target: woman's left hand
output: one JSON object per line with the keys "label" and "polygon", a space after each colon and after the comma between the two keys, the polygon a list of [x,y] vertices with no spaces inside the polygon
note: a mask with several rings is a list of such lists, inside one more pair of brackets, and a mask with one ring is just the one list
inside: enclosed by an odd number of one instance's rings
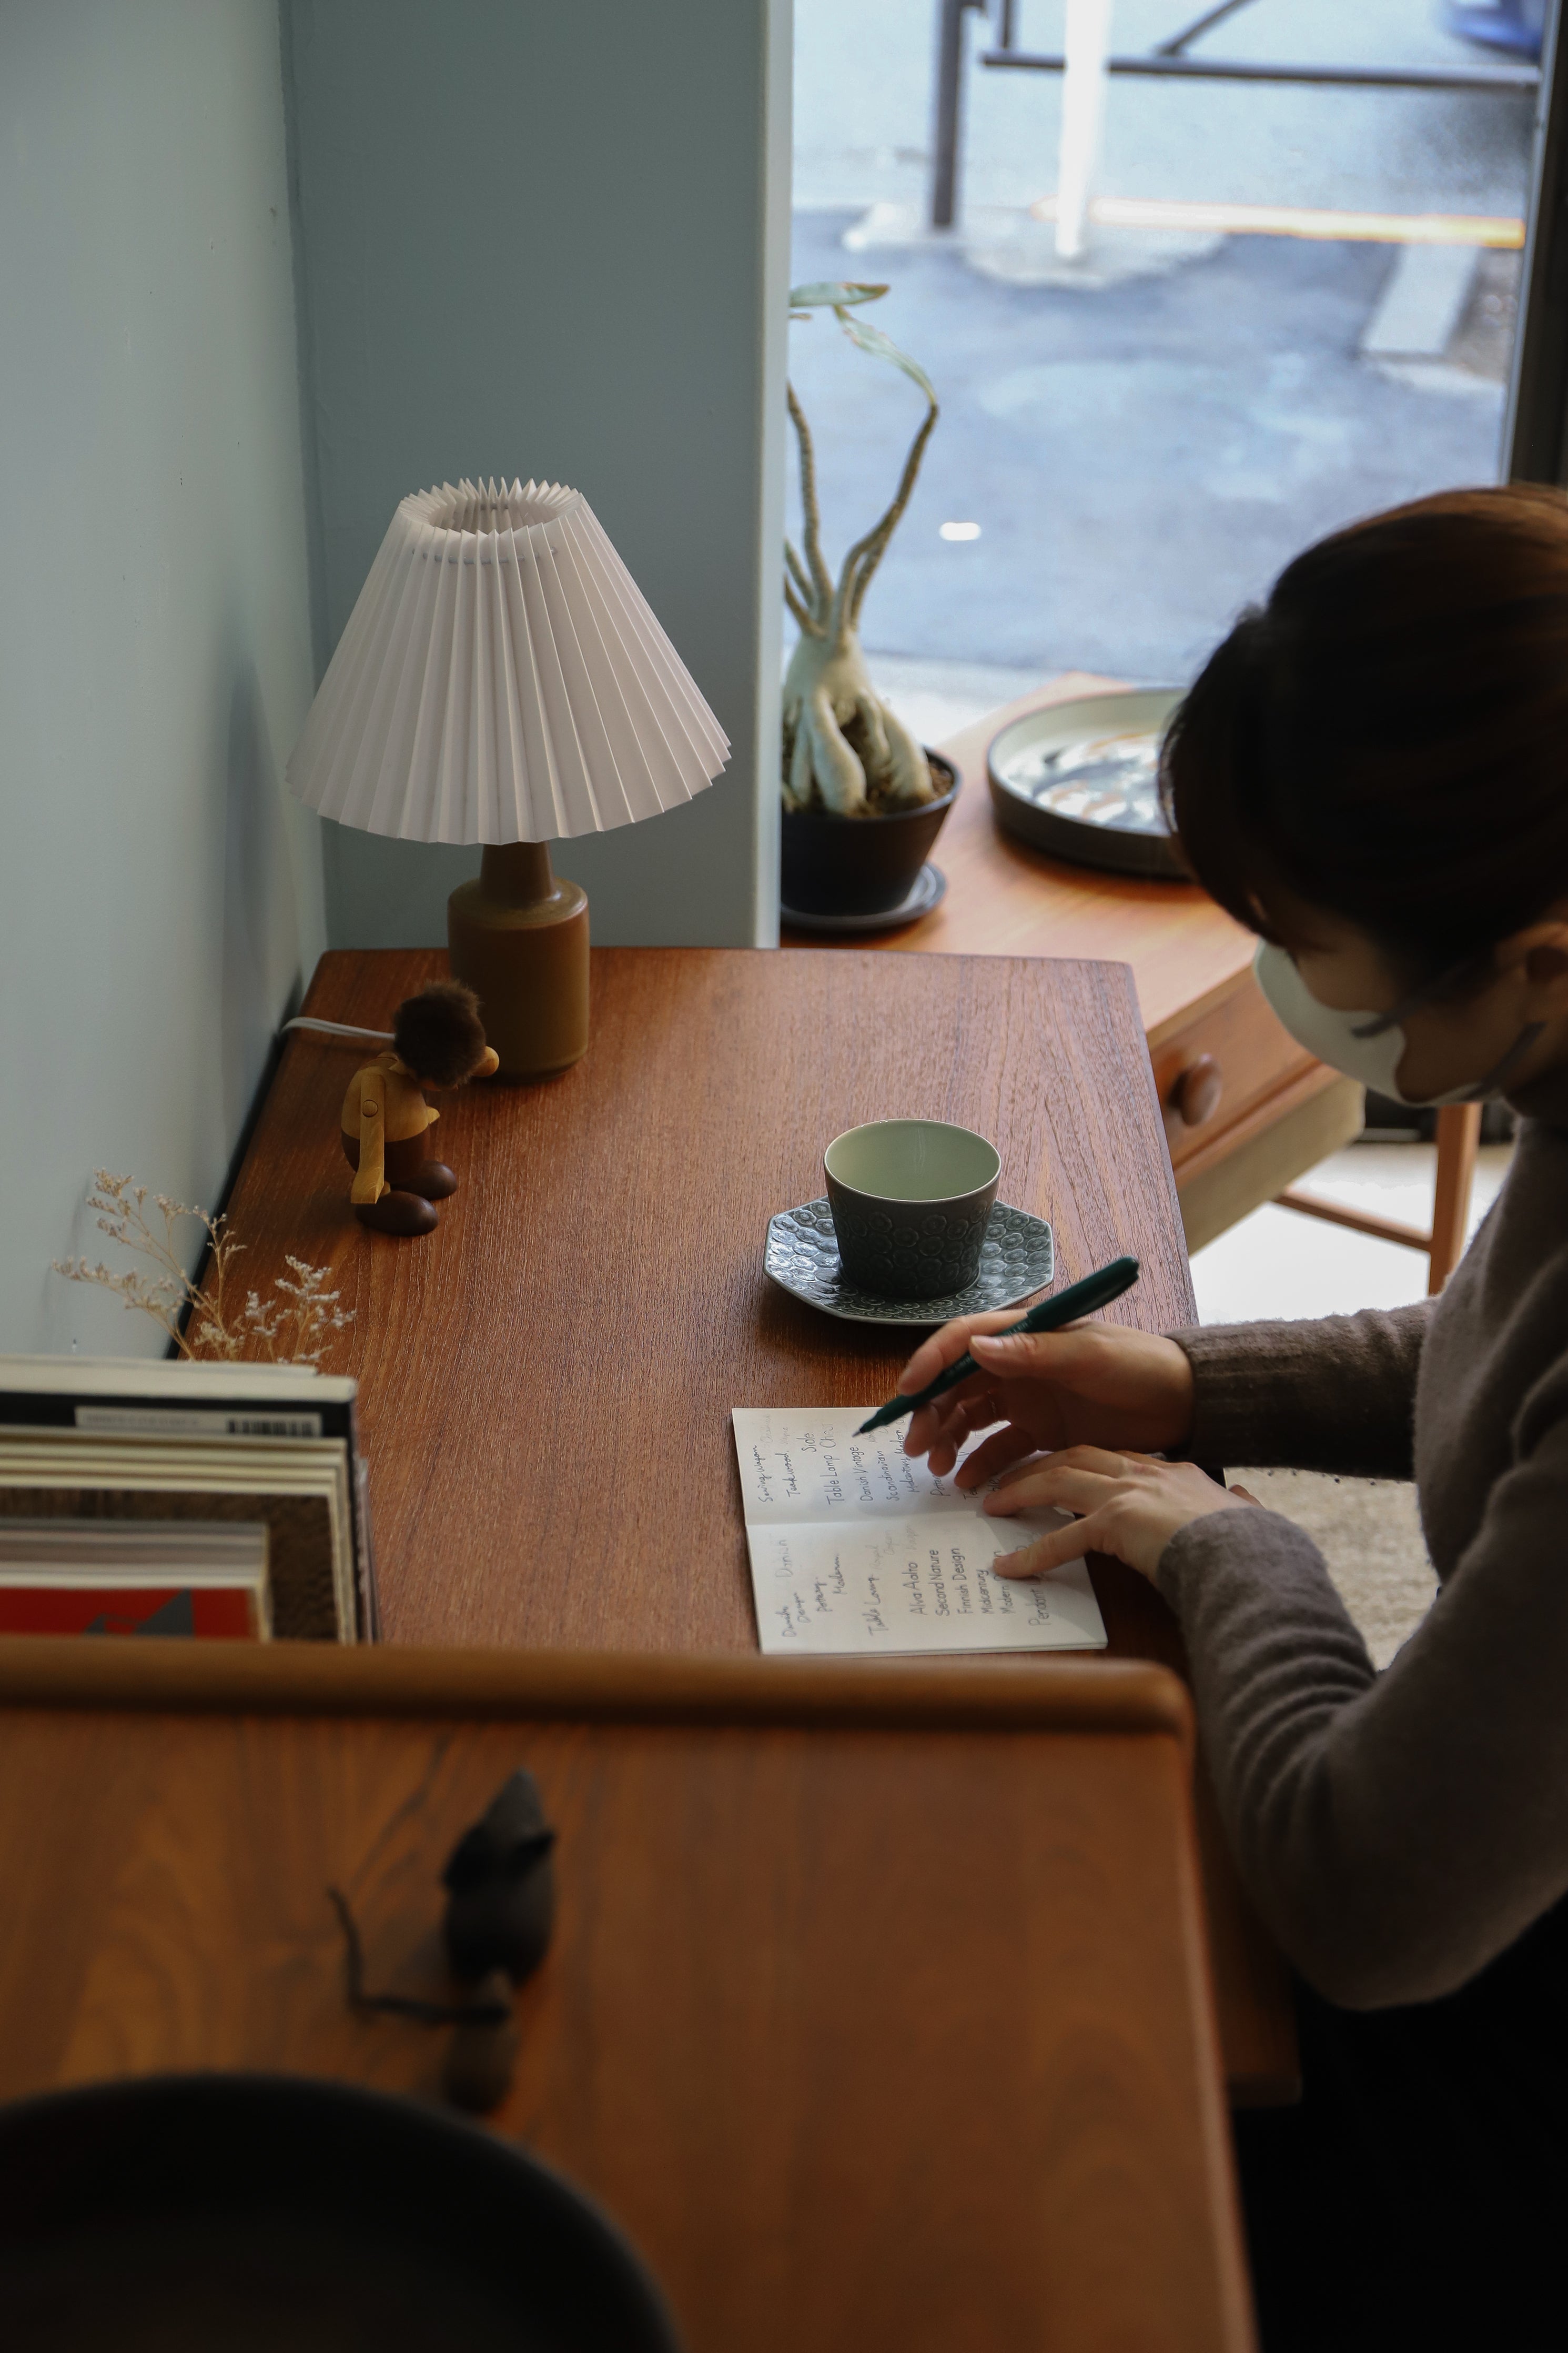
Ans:
{"label": "woman's left hand", "polygon": [[1037,1576],[1093,1549],[1114,1556],[1152,1580],[1162,1555],[1173,1535],[1192,1522],[1221,1509],[1258,1506],[1257,1499],[1239,1487],[1225,1490],[1193,1463],[1079,1444],[1021,1464],[984,1504],[987,1514],[1005,1516],[1046,1505],[1078,1515],[1070,1525],[1045,1533],[1016,1551],[997,1557],[992,1565],[998,1574],[1014,1577]]}

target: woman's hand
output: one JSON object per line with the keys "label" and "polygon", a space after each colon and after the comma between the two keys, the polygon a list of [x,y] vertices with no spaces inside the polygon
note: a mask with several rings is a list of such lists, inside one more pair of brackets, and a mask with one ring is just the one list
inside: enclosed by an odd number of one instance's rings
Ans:
{"label": "woman's hand", "polygon": [[1044,1534],[991,1564],[999,1575],[1015,1577],[1037,1576],[1090,1550],[1111,1554],[1152,1580],[1170,1539],[1189,1524],[1221,1509],[1257,1506],[1257,1499],[1239,1487],[1225,1490],[1191,1462],[1158,1461],[1146,1455],[1079,1444],[1019,1468],[983,1505],[987,1514],[1005,1516],[1047,1506],[1078,1515],[1070,1525]]}
{"label": "woman's hand", "polygon": [[1177,1344],[1155,1335],[1098,1321],[1079,1322],[1056,1333],[1004,1339],[994,1336],[1016,1318],[1005,1313],[957,1320],[943,1326],[914,1353],[900,1378],[900,1393],[917,1392],[969,1349],[981,1369],[912,1418],[904,1443],[906,1453],[928,1456],[931,1471],[941,1477],[952,1471],[961,1448],[973,1433],[1000,1421],[1005,1425],[976,1449],[959,1471],[958,1485],[970,1489],[1042,1449],[1056,1451],[1085,1443],[1149,1452],[1172,1451],[1184,1443],[1192,1425],[1194,1389],[1191,1364]]}

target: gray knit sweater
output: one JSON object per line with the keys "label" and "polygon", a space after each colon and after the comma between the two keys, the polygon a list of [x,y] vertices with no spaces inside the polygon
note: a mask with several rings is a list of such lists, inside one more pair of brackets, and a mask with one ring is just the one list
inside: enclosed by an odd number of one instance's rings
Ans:
{"label": "gray knit sweater", "polygon": [[1390,1313],[1177,1332],[1196,1376],[1195,1459],[1414,1478],[1425,1532],[1441,1588],[1427,1618],[1385,1672],[1377,1674],[1310,1537],[1277,1513],[1225,1511],[1193,1523],[1165,1548],[1157,1582],[1181,1618],[1191,1658],[1200,1733],[1236,1854],[1258,1905],[1304,1978],[1335,2002],[1366,2009],[1436,1998],[1463,1984],[1568,1891],[1568,1071],[1519,1092],[1523,1124],[1508,1182],[1440,1299]]}

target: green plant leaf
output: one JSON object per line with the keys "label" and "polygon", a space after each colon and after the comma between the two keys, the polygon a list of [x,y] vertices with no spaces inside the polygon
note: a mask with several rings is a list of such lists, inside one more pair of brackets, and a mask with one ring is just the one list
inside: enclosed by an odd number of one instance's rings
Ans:
{"label": "green plant leaf", "polygon": [[937,405],[937,396],[923,369],[905,353],[879,329],[853,316],[845,309],[836,306],[836,313],[847,336],[859,348],[870,355],[887,360],[900,369],[921,389],[934,408]]}
{"label": "green plant leaf", "polygon": [[789,300],[792,313],[817,307],[830,307],[839,311],[880,298],[889,290],[889,285],[850,281],[818,281],[792,288]]}

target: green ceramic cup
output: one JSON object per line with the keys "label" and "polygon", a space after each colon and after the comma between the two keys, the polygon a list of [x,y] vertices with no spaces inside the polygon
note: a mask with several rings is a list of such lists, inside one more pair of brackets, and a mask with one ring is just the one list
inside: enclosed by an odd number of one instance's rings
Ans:
{"label": "green ceramic cup", "polygon": [[908,1119],[876,1122],[847,1131],[831,1142],[823,1156],[827,1190],[844,1274],[858,1286],[885,1298],[909,1300],[942,1296],[973,1282],[1000,1176],[1000,1156],[988,1140],[972,1131],[942,1122]]}

